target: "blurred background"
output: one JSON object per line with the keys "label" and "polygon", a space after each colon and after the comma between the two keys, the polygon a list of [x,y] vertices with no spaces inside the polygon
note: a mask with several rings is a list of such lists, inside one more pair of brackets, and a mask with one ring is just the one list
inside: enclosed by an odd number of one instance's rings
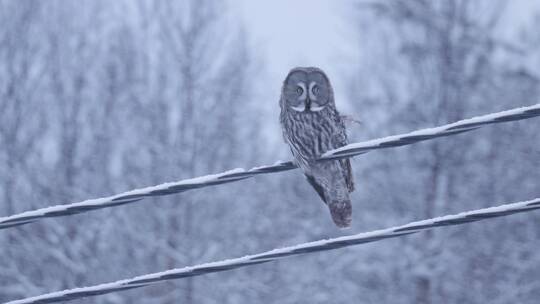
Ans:
{"label": "blurred background", "polygon": [[[105,196],[135,188],[241,167],[245,168],[291,158],[279,125],[279,88],[290,67],[319,66],[328,73],[335,87],[338,110],[362,122],[348,126],[350,141],[359,141],[438,125],[469,117],[537,103],[540,90],[540,1],[459,0],[315,1],[184,0],[180,1],[109,0],[0,0],[0,217],[52,205]],[[358,190],[353,193],[353,227],[343,232],[335,228],[325,207],[298,170],[98,211],[34,223],[0,232],[0,302],[70,288],[92,285],[173,268],[248,254],[308,241],[388,227],[420,219],[538,197],[540,174],[540,119],[484,128],[466,135],[357,156],[352,163]],[[540,297],[540,213],[529,213],[318,254],[312,254],[257,266],[81,300],[72,303],[536,303]]]}

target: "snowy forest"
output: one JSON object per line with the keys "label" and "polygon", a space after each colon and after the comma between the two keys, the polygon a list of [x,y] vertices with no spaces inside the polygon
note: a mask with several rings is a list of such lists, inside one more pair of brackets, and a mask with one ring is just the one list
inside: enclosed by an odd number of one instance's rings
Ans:
{"label": "snowy forest", "polygon": [[[292,158],[281,136],[278,99],[280,83],[264,84],[274,69],[268,64],[272,51],[260,52],[249,22],[244,22],[235,8],[239,1],[188,0],[176,1],[126,0],[0,0],[0,217],[44,207],[102,197],[133,189],[239,168],[249,168]],[[261,176],[243,181],[55,219],[48,219],[10,229],[0,230],[0,303],[59,290],[99,284],[170,269],[241,256],[310,241],[390,227],[424,219],[539,197],[540,165],[540,118],[482,128],[473,132],[396,149],[371,152],[351,159],[357,190],[352,193],[353,225],[348,231],[335,228],[326,208],[298,170]],[[509,1],[499,0],[396,0],[342,2],[347,10],[333,13],[347,25],[348,57],[337,56],[331,80],[342,99],[336,101],[339,110],[360,122],[346,125],[351,143],[445,124],[470,117],[538,103],[540,95],[540,6],[523,19],[510,14]],[[490,303],[537,303],[540,296],[540,213],[535,211],[466,225],[444,228],[384,241],[298,257],[79,300],[71,303]],[[515,35],[500,34],[511,27]],[[284,78],[289,70],[280,70],[278,76]]]}

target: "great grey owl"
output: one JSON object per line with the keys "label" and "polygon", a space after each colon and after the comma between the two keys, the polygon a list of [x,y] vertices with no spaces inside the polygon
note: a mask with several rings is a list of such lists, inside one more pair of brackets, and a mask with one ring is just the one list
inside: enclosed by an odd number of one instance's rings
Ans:
{"label": "great grey owl", "polygon": [[296,163],[303,171],[307,179],[330,210],[332,218],[337,226],[343,228],[351,226],[352,208],[349,193],[354,190],[354,185],[351,166],[348,159],[329,161],[314,161],[326,151],[347,145],[347,137],[344,123],[335,106],[333,90],[328,78],[322,70],[312,67],[299,67],[291,70],[285,79],[281,91],[280,106],[281,110],[280,121],[284,137],[292,152]]}

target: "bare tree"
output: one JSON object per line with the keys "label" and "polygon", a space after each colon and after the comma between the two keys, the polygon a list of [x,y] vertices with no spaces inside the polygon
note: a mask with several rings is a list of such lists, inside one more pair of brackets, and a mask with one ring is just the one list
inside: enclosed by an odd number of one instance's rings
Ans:
{"label": "bare tree", "polygon": [[[220,171],[246,158],[253,159],[258,150],[239,148],[238,143],[257,139],[258,130],[249,81],[253,66],[245,35],[239,25],[234,25],[225,5],[210,1],[155,2],[145,1],[87,1],[73,2],[58,0],[35,6],[33,1],[3,1],[2,6],[2,70],[0,140],[0,161],[9,168],[0,173],[3,215],[30,208],[100,196],[119,190]],[[220,191],[209,194],[196,194],[160,199],[158,208],[148,213],[148,205],[118,212],[108,210],[81,217],[66,218],[60,223],[44,223],[23,228],[1,237],[2,258],[0,264],[8,270],[0,275],[1,290],[0,298],[7,300],[51,290],[64,288],[195,263],[199,258],[212,259],[221,234],[212,233],[221,224],[213,218],[227,212],[227,203],[234,199],[233,192]],[[181,297],[190,302],[209,297],[197,291],[191,279],[185,289],[159,287],[125,295],[121,301],[130,302],[137,297],[174,302]],[[193,210],[194,203],[215,199],[218,192],[220,205],[214,210]],[[237,225],[230,228],[238,233],[247,227]],[[107,301],[118,297],[109,296],[97,301]],[[43,254],[30,256],[37,249]],[[229,35],[220,34],[225,27]],[[33,195],[22,195],[24,189]],[[101,270],[88,273],[91,268]],[[20,201],[29,204],[15,205]]]}
{"label": "bare tree", "polygon": [[[384,128],[415,129],[453,121],[482,112],[497,110],[515,106],[515,99],[526,103],[519,91],[508,88],[508,61],[500,61],[501,56],[517,58],[515,41],[499,41],[495,32],[505,10],[505,1],[389,1],[358,5],[359,13],[371,17],[381,34],[387,41],[378,43],[387,49],[382,53],[380,72],[375,78],[356,78],[355,88],[369,88],[363,91],[351,90],[351,100],[365,100],[357,103],[358,111],[373,112],[392,110],[381,115],[381,121],[372,121],[377,129]],[[471,137],[465,137],[450,141],[431,143],[391,159],[386,156],[375,157],[369,167],[372,172],[368,177],[374,179],[379,187],[390,190],[366,194],[366,199],[386,202],[390,205],[382,210],[386,216],[415,216],[428,217],[471,208],[470,202],[494,202],[513,195],[511,190],[501,188],[501,176],[492,171],[504,166],[507,155],[499,147],[503,145],[501,130],[496,129]],[[496,246],[488,241],[493,233],[485,230],[464,234],[451,242],[444,241],[444,235],[456,235],[451,231],[425,234],[423,238],[399,244],[406,247],[405,264],[395,263],[400,274],[393,278],[396,293],[404,293],[405,286],[415,287],[414,297],[408,301],[417,303],[452,302],[470,299],[474,302],[492,301],[498,297],[493,278],[503,281],[502,277],[496,276],[498,259],[479,259],[486,251],[467,247],[480,240],[495,250]],[[480,284],[486,292],[473,291],[469,293],[468,285]],[[527,173],[517,164],[514,172],[523,178]],[[457,279],[460,273],[465,277],[465,281]],[[360,66],[356,72],[361,74],[364,67]],[[414,277],[413,284],[405,283]],[[468,254],[461,254],[465,247]]]}

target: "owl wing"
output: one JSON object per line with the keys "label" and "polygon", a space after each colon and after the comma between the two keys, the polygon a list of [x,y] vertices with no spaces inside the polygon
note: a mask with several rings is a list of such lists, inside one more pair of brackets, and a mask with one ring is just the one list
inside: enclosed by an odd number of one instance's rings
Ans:
{"label": "owl wing", "polygon": [[326,203],[327,203],[325,198],[324,191],[323,187],[319,184],[316,181],[314,177],[306,174],[306,178],[311,185],[316,191],[322,200]]}
{"label": "owl wing", "polygon": [[350,163],[350,159],[346,159],[344,160],[340,160],[340,162],[346,182],[349,193],[354,191],[355,189],[352,172],[352,168]]}
{"label": "owl wing", "polygon": [[[334,148],[338,148],[344,146],[348,144],[347,136],[344,121],[338,113],[335,117],[336,117],[336,123],[338,126],[338,132],[334,135],[332,145],[333,143]],[[346,183],[349,192],[353,192],[355,187],[354,186],[354,182],[352,172],[352,168],[350,163],[350,159],[345,159],[339,160]]]}

